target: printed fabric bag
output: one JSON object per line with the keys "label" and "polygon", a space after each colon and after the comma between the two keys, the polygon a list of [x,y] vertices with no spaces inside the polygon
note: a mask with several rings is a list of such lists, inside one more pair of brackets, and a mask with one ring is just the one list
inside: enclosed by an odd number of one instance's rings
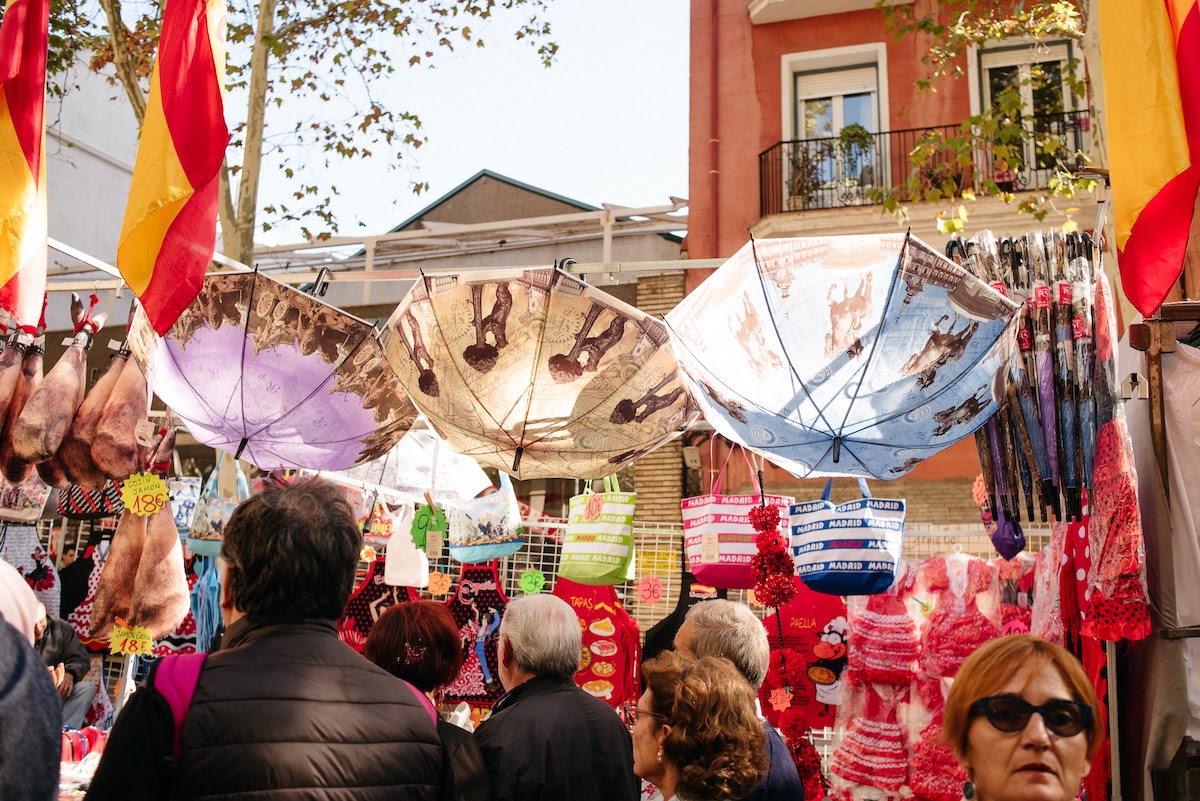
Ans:
{"label": "printed fabric bag", "polygon": [[510,477],[502,472],[500,476],[500,490],[494,493],[467,501],[462,508],[463,515],[455,515],[449,528],[447,545],[451,557],[464,564],[480,564],[517,553],[525,545],[525,532],[521,524],[521,513]]}
{"label": "printed fabric bag", "polygon": [[194,513],[187,541],[188,548],[194,553],[206,556],[219,556],[224,526],[236,507],[250,496],[249,483],[237,460],[230,454],[222,452],[201,494]]}
{"label": "printed fabric bag", "polygon": [[615,475],[604,478],[605,492],[599,493],[589,491],[570,498],[568,522],[562,548],[559,571],[560,576],[582,584],[593,585],[613,585],[626,580],[634,549],[633,525],[636,493],[622,493]]}
{"label": "printed fabric bag", "polygon": [[120,515],[125,508],[121,496],[121,486],[112,480],[107,480],[101,489],[95,490],[74,484],[58,493],[57,506],[59,513],[68,519],[85,520],[96,520]]}
{"label": "printed fabric bag", "polygon": [[[740,445],[735,444],[728,453],[724,464],[714,480],[709,494],[684,499],[681,503],[685,550],[690,571],[699,583],[723,589],[750,589],[756,584],[750,569],[751,558],[757,553],[756,532],[749,520],[749,510],[763,502],[779,509],[781,521],[779,530],[782,537],[788,534],[789,509],[795,498],[775,495],[763,496],[759,494],[754,470]],[[728,461],[734,450],[741,450],[756,486],[753,495],[723,495],[721,490]]]}
{"label": "printed fabric bag", "polygon": [[13,487],[6,482],[0,483],[0,520],[12,522],[35,523],[40,519],[52,489],[36,475],[31,475],[20,487]]}
{"label": "printed fabric bag", "polygon": [[874,594],[886,591],[893,584],[900,561],[906,501],[873,499],[864,480],[858,482],[863,498],[835,506],[829,499],[832,485],[830,478],[820,500],[799,503],[791,507],[792,548],[796,573],[809,588],[822,593],[845,596]]}

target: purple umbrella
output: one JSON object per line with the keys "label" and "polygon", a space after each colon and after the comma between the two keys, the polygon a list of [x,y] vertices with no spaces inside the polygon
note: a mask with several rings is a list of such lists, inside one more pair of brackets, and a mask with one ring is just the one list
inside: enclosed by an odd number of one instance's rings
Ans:
{"label": "purple umbrella", "polygon": [[136,317],[128,340],[136,358],[152,366],[154,392],[181,418],[198,441],[242,457],[264,470],[295,468],[340,470],[378,457],[390,449],[410,427],[417,413],[385,357],[372,325],[255,271],[207,275],[200,293],[164,337],[158,337],[142,311]]}

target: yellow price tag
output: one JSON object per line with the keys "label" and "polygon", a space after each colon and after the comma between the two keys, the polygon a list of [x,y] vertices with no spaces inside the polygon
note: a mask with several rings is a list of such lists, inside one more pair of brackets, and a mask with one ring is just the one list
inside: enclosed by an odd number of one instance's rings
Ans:
{"label": "yellow price tag", "polygon": [[113,631],[110,641],[110,653],[116,655],[131,654],[135,655],[148,656],[152,655],[152,640],[149,630],[139,626],[127,627],[123,622],[118,620],[114,625]]}
{"label": "yellow price tag", "polygon": [[146,517],[158,512],[166,506],[168,498],[168,488],[162,478],[157,475],[141,472],[131,476],[123,482],[121,493],[122,499],[126,509],[137,515]]}

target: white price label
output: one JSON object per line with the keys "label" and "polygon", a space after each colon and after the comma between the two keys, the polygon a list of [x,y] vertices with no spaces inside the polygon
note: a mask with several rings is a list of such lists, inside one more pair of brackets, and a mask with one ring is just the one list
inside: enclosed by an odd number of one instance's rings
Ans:
{"label": "white price label", "polygon": [[153,445],[158,428],[154,422],[149,420],[142,420],[137,423],[135,430],[135,438],[138,443],[145,447],[149,447]]}
{"label": "white price label", "polygon": [[438,530],[428,530],[426,537],[426,555],[427,559],[432,560],[443,558],[444,531]]}
{"label": "white price label", "polygon": [[107,346],[109,350],[120,351],[124,343],[122,341],[110,339]]}
{"label": "white price label", "polygon": [[63,339],[60,344],[65,347],[73,345],[75,343],[75,339],[72,335],[72,337],[68,337]]}
{"label": "white price label", "polygon": [[701,564],[715,564],[719,563],[719,535],[714,532],[707,532],[702,535],[701,548]]}

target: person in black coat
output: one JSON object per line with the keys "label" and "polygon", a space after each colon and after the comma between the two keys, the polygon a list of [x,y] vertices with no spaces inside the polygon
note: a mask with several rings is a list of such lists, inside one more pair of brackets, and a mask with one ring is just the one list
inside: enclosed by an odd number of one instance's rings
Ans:
{"label": "person in black coat", "polygon": [[[88,801],[157,801],[186,798],[309,801],[392,801],[439,801],[443,788],[443,756],[432,707],[417,691],[362,657],[338,638],[336,623],[349,597],[362,544],[362,532],[343,490],[328,481],[316,479],[287,486],[272,484],[236,508],[224,529],[222,612],[228,625],[219,650],[206,658],[178,733],[169,703],[155,683],[164,660],[156,662],[148,682],[131,697],[116,720],[87,796]],[[173,754],[176,734],[179,738],[178,759]]]}
{"label": "person in black coat", "polygon": [[53,801],[58,795],[59,772],[61,751],[60,703],[49,674],[24,635],[11,625],[0,614],[0,798],[34,801]]}
{"label": "person in black coat", "polygon": [[90,670],[90,657],[74,630],[66,621],[56,618],[48,618],[43,604],[38,604],[39,619],[35,626],[35,638],[34,647],[48,668],[62,703],[62,726],[77,729],[82,727],[88,709],[97,692],[96,684],[85,680]]}
{"label": "person in black coat", "polygon": [[[465,658],[454,617],[444,604],[431,601],[416,601],[392,606],[377,620],[364,645],[364,655],[377,665],[430,696],[456,678]],[[444,751],[446,772],[443,793],[444,801],[493,801],[487,772],[480,753],[469,732],[439,717],[437,727]]]}
{"label": "person in black coat", "polygon": [[578,619],[569,605],[555,596],[538,594],[514,599],[507,607],[499,629],[499,675],[506,692],[475,733],[475,741],[486,763],[496,801],[636,801],[640,786],[633,772],[632,742],[628,729],[610,706],[576,686],[573,679],[579,663],[582,645]]}

